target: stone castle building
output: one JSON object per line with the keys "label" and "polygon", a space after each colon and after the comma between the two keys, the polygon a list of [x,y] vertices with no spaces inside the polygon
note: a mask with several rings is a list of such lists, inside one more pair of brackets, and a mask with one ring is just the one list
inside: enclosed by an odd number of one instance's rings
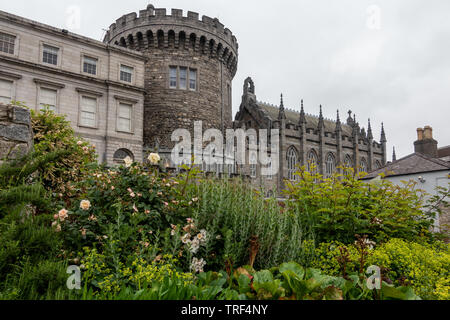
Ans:
{"label": "stone castle building", "polygon": [[[149,152],[157,150],[170,167],[170,152],[174,145],[170,136],[175,129],[182,128],[193,130],[194,121],[203,121],[203,130],[214,128],[223,131],[230,128],[280,129],[280,169],[278,174],[262,177],[259,165],[234,166],[227,171],[251,176],[253,185],[268,188],[282,188],[284,179],[293,179],[295,165],[316,162],[321,173],[329,175],[340,163],[367,171],[383,166],[386,162],[386,139],[383,128],[380,144],[374,141],[370,124],[366,133],[350,115],[346,122],[324,119],[321,112],[318,117],[296,112],[285,109],[283,103],[278,107],[257,102],[253,81],[249,78],[245,81],[240,109],[233,122],[232,115],[232,81],[237,71],[238,45],[236,37],[218,20],[189,11],[185,16],[182,10],[174,9],[170,12],[149,5],[145,10],[120,17],[109,28],[102,42],[0,11],[0,102],[20,101],[36,111],[46,104],[58,113],[67,115],[76,133],[89,140],[96,146],[101,161],[110,164],[121,162],[127,155],[141,162]],[[210,171],[225,172],[224,166],[204,167]]]}
{"label": "stone castle building", "polygon": [[104,43],[113,44],[143,53],[147,60],[144,73],[146,92],[144,110],[144,149],[158,147],[160,153],[169,154],[174,145],[171,139],[172,132],[178,128],[193,129],[194,121],[203,121],[203,129],[215,128],[222,130],[232,127],[232,82],[237,70],[238,44],[235,36],[219,20],[204,16],[199,21],[199,14],[189,11],[185,17],[182,10],[173,9],[169,15],[165,9],[156,9],[151,5],[139,12],[139,16],[135,13],[124,15],[111,25],[104,39]]}
{"label": "stone castle building", "polygon": [[329,176],[340,166],[351,167],[358,171],[370,172],[385,165],[386,161],[386,145],[387,141],[383,125],[382,129],[380,143],[375,141],[369,119],[367,132],[357,123],[355,115],[349,110],[347,122],[341,122],[338,110],[336,120],[324,119],[322,112],[322,106],[320,106],[319,117],[305,113],[302,100],[301,105],[301,112],[285,109],[282,95],[279,107],[257,101],[254,82],[251,78],[246,78],[244,85],[242,101],[234,123],[235,128],[272,129],[279,129],[279,136],[280,146],[279,159],[280,169],[278,173],[272,177],[261,177],[260,172],[260,166],[255,166],[249,173],[255,183],[267,189],[275,188],[280,191],[284,186],[284,180],[296,180],[295,173],[299,165],[306,166],[310,169],[313,163],[318,172],[325,176]]}

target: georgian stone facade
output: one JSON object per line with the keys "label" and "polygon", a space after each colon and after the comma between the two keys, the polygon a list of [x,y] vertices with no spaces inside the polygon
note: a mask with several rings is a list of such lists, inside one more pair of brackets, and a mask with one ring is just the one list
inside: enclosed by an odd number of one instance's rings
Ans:
{"label": "georgian stone facade", "polygon": [[[7,103],[14,101],[19,101],[31,109],[38,110],[44,105],[50,105],[55,112],[66,115],[76,133],[96,146],[100,161],[112,164],[116,162],[114,158],[123,151],[137,159],[142,160],[144,85],[144,66],[146,58],[141,53],[107,44],[4,12],[0,11],[0,34],[2,38],[2,46],[0,50],[0,102]],[[130,66],[134,69],[130,82],[121,81],[120,70],[122,65]],[[124,110],[130,113],[122,118]],[[85,62],[90,62],[90,67],[85,66]]]}

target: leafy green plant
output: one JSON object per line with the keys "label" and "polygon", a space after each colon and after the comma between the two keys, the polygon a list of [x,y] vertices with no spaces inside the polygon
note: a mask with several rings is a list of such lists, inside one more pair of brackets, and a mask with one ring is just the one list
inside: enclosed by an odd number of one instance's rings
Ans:
{"label": "leafy green plant", "polygon": [[80,138],[76,137],[74,131],[65,116],[56,114],[48,108],[37,111],[31,110],[31,114],[32,126],[34,134],[34,144],[35,156],[40,156],[60,150],[65,150],[69,156],[62,157],[55,161],[49,162],[47,165],[39,167],[39,175],[45,188],[57,194],[59,193],[70,194],[74,183],[81,181],[88,175],[89,170],[89,166],[97,160],[97,156],[94,147]]}
{"label": "leafy green plant", "polygon": [[[191,218],[195,223],[198,230],[204,229],[208,235],[208,244],[200,249],[199,254],[207,263],[208,270],[216,270],[223,267],[226,261],[230,264],[236,265],[253,264],[259,268],[268,268],[288,260],[303,260],[302,242],[303,238],[311,237],[311,233],[305,234],[302,230],[300,217],[285,210],[281,207],[276,199],[267,199],[240,179],[197,179],[190,183],[182,200],[191,204],[182,208],[183,216]],[[186,236],[186,227],[183,223],[178,229],[181,237]]]}
{"label": "leafy green plant", "polygon": [[311,174],[305,167],[301,167],[296,174],[299,180],[292,182],[288,182],[285,193],[289,200],[287,204],[288,210],[299,217],[301,226],[314,229],[316,243],[337,241],[348,244],[353,242],[355,234],[366,235],[376,242],[384,242],[391,238],[400,238],[412,241],[429,241],[434,237],[430,231],[435,213],[434,211],[426,212],[422,210],[425,204],[425,193],[416,189],[415,182],[405,182],[404,187],[397,186],[386,180],[375,183],[370,183],[359,180],[365,173],[354,173],[351,168],[339,168],[343,173],[337,172],[327,179],[317,173]]}

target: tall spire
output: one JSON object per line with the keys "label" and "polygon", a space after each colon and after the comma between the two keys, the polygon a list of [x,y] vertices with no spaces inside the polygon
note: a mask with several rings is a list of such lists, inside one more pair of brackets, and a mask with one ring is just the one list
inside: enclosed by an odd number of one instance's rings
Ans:
{"label": "tall spire", "polygon": [[319,130],[323,130],[324,128],[324,119],[322,111],[322,105],[320,105],[320,110],[319,119],[318,126]]}
{"label": "tall spire", "polygon": [[380,142],[382,143],[386,143],[387,141],[384,128],[384,123],[382,123],[381,136]]}
{"label": "tall spire", "polygon": [[337,110],[337,114],[336,127],[335,131],[338,132],[342,130],[341,123],[340,119],[339,110]]}
{"label": "tall spire", "polygon": [[373,135],[371,126],[370,117],[368,120],[368,138],[369,140],[373,140]]}
{"label": "tall spire", "polygon": [[279,112],[278,120],[286,119],[284,104],[283,99],[283,94],[281,94],[281,98]]}
{"label": "tall spire", "polygon": [[394,163],[397,159],[396,154],[395,147],[394,145],[393,150],[392,160]]}
{"label": "tall spire", "polygon": [[304,102],[302,98],[301,103],[301,109],[299,123],[301,127],[303,125],[306,124],[306,116],[304,110]]}

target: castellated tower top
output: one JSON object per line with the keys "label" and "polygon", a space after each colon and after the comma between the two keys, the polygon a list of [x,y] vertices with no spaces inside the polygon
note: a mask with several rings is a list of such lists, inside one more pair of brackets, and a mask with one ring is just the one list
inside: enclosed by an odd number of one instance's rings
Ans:
{"label": "castellated tower top", "polygon": [[237,69],[238,45],[236,38],[229,29],[225,27],[218,19],[204,16],[199,20],[199,13],[188,11],[186,16],[183,16],[183,10],[179,9],[172,9],[170,15],[165,8],[156,8],[150,4],[146,9],[139,12],[139,17],[135,12],[124,15],[118,19],[109,28],[104,38],[103,42],[121,46],[140,51],[146,49],[159,46],[163,46],[167,47],[172,37],[176,47],[181,42],[185,41],[190,43],[194,49],[200,50],[204,53],[208,53],[222,60],[229,68],[233,76]]}

